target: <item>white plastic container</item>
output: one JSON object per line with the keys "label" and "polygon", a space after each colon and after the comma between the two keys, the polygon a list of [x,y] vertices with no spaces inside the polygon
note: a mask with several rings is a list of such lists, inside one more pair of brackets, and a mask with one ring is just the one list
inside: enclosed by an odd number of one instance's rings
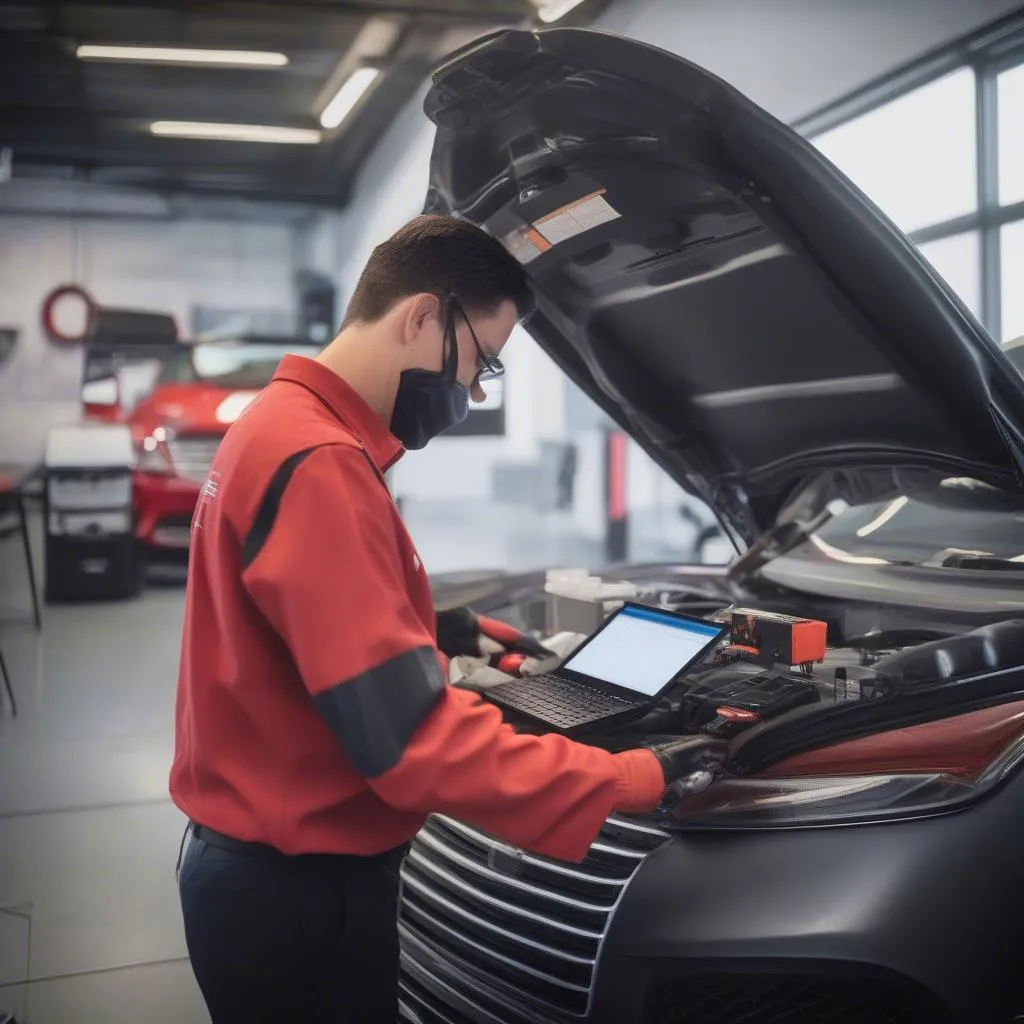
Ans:
{"label": "white plastic container", "polygon": [[627,581],[606,581],[601,584],[599,592],[602,600],[607,601],[617,601],[622,602],[636,599],[638,592],[636,585]]}
{"label": "white plastic container", "polygon": [[590,575],[585,569],[553,569],[546,572],[545,589],[546,593],[582,600],[617,600],[622,601],[634,599],[637,595],[636,585],[626,581],[605,581],[599,576]]}
{"label": "white plastic container", "polygon": [[81,425],[54,428],[49,431],[46,444],[47,497],[50,509],[63,511],[108,510],[129,508],[132,500],[131,488],[134,453],[129,427],[117,425]]}
{"label": "white plastic container", "polygon": [[554,570],[548,573],[545,588],[548,595],[547,608],[547,622],[548,632],[570,631],[589,635],[597,629],[606,617],[627,601],[637,598],[637,589],[635,585],[626,581],[604,581],[601,577],[588,575],[585,570]]}
{"label": "white plastic container", "polygon": [[552,569],[547,571],[545,582],[545,592],[552,594],[560,594],[564,596],[569,596],[574,593],[577,586],[588,579],[589,574],[586,569],[568,568],[570,569]]}
{"label": "white plastic container", "polygon": [[140,564],[133,535],[132,496],[133,445],[130,429],[123,425],[84,424],[50,429],[46,444],[45,541],[45,593],[47,602],[104,599],[134,596],[141,582]]}

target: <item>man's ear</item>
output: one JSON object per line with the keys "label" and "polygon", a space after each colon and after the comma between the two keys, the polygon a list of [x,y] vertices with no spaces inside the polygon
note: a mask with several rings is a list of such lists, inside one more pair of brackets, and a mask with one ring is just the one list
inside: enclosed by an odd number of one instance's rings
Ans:
{"label": "man's ear", "polygon": [[438,322],[441,316],[440,301],[437,296],[429,293],[421,293],[410,297],[405,302],[406,308],[403,320],[403,339],[407,345],[415,345],[420,341],[423,331],[430,328]]}

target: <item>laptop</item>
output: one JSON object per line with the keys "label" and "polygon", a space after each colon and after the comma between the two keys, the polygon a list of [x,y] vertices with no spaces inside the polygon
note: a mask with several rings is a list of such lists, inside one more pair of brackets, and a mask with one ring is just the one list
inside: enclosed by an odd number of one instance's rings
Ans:
{"label": "laptop", "polygon": [[596,632],[549,674],[525,677],[488,688],[483,694],[484,698],[531,725],[574,737],[638,719],[654,708],[680,676],[705,658],[729,632],[729,625],[714,623],[675,612],[629,602],[608,618]]}

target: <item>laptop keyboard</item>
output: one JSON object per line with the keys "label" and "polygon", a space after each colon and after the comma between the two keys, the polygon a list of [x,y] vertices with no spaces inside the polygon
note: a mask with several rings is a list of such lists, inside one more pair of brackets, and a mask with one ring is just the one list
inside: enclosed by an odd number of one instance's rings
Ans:
{"label": "laptop keyboard", "polygon": [[555,727],[566,728],[609,716],[633,708],[633,704],[581,683],[566,680],[556,675],[537,675],[523,678],[514,682],[502,684],[489,690],[488,695],[496,698],[501,704],[544,721]]}

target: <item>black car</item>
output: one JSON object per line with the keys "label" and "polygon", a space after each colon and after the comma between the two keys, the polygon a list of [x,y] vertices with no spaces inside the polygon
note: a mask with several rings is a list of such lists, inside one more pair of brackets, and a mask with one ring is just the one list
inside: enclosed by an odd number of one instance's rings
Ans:
{"label": "black car", "polygon": [[[813,147],[715,77],[675,56],[622,38],[567,29],[495,34],[455,54],[436,74],[425,107],[437,126],[427,209],[470,219],[506,242],[535,282],[539,308],[527,328],[564,371],[685,488],[713,508],[741,553],[728,570],[678,566],[625,568],[647,601],[712,616],[734,607],[825,621],[829,643],[823,660],[794,675],[815,691],[809,703],[730,722],[731,754],[725,778],[648,818],[610,819],[583,864],[564,864],[513,849],[461,822],[435,816],[417,838],[402,870],[402,1020],[419,1024],[533,1024],[587,1020],[623,1024],[986,1024],[1024,1020],[1024,567],[1024,377],[903,235]],[[673,696],[643,723],[590,741],[616,750],[657,735],[721,727],[720,704],[740,699],[751,664],[725,658],[680,681]],[[439,604],[463,603],[540,628],[544,580],[535,575],[437,581]]]}

